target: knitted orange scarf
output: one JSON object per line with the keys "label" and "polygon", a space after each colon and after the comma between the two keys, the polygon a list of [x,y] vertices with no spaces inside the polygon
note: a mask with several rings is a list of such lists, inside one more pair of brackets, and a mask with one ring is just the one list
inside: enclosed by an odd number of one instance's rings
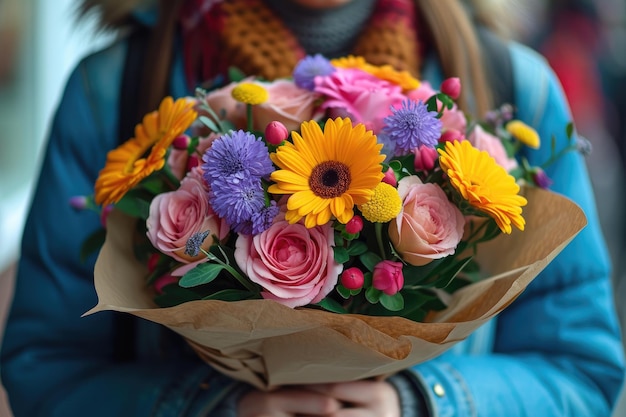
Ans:
{"label": "knitted orange scarf", "polygon": [[[305,54],[294,35],[288,30],[280,19],[260,0],[187,0],[182,8],[181,17],[186,77],[190,86],[199,85],[201,81],[210,81],[226,73],[228,67],[234,66],[246,74],[261,76],[269,80],[290,75],[295,65]],[[353,54],[362,56],[369,62],[376,65],[388,64],[399,70],[406,70],[418,78],[422,52],[418,40],[418,22],[414,0],[379,0],[369,21],[363,29],[353,50]]]}

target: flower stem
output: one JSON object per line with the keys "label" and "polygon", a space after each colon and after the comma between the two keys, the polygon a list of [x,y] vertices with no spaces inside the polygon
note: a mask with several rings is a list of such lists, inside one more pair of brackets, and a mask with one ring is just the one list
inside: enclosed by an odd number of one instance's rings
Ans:
{"label": "flower stem", "polygon": [[246,106],[247,120],[247,128],[249,132],[252,132],[253,130],[253,123],[252,106],[251,104],[247,104]]}
{"label": "flower stem", "polygon": [[[227,262],[221,260],[213,254],[207,251],[202,248],[199,249],[206,255],[208,259],[217,263],[224,267],[228,272],[248,290],[253,293],[258,295],[259,293],[258,289]],[[222,253],[226,259],[228,259],[226,255],[218,245],[218,248]]]}
{"label": "flower stem", "polygon": [[382,237],[382,231],[383,223],[377,222],[375,222],[374,225],[377,243],[378,243],[380,254],[382,259],[386,259],[386,256],[385,249]]}

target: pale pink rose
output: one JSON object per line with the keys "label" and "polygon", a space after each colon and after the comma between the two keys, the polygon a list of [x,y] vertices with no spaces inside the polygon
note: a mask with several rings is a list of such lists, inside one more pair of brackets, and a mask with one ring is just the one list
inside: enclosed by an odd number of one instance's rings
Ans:
{"label": "pale pink rose", "polygon": [[235,259],[240,269],[254,282],[262,286],[264,290],[261,294],[265,299],[272,299],[291,308],[319,302],[333,290],[344,266],[335,262],[333,253],[334,233],[330,223],[309,229],[300,223],[290,224],[284,220],[278,220],[269,229],[255,236],[239,235],[236,242]]}
{"label": "pale pink rose", "polygon": [[199,232],[210,231],[209,235],[203,243],[202,248],[207,249],[213,244],[213,235],[217,236],[219,240],[223,240],[229,233],[229,226],[214,213],[208,202],[208,189],[199,172],[194,170],[188,176],[184,178],[179,189],[156,196],[151,203],[149,215],[147,222],[147,235],[153,246],[163,253],[185,264],[185,268],[175,271],[172,275],[181,275],[199,263],[207,260],[204,254],[200,253],[196,256],[192,257],[184,253],[187,241],[194,234]]}
{"label": "pale pink rose", "polygon": [[500,139],[484,130],[480,125],[476,125],[470,134],[468,139],[473,146],[480,150],[484,150],[495,159],[496,163],[500,164],[508,173],[519,165],[514,158],[510,158],[507,154],[503,144]]}
{"label": "pale pink rose", "polygon": [[402,263],[388,260],[383,260],[377,264],[374,268],[372,280],[372,286],[377,289],[388,295],[394,295],[400,291],[404,284],[404,278],[402,269],[403,265]]}
{"label": "pale pink rose", "polygon": [[453,254],[463,235],[464,217],[458,208],[450,202],[444,192],[438,185],[430,183],[424,183],[416,176],[408,176],[399,181],[398,191],[403,203],[403,207],[399,215],[391,221],[389,228],[389,237],[396,250],[407,263],[417,266],[422,266],[434,260]]}
{"label": "pale pink rose", "polygon": [[[467,125],[467,120],[464,113],[455,105],[450,109],[445,109],[441,118],[442,126],[442,133],[449,129],[454,129],[461,132],[465,132]],[[430,97],[431,97],[438,92],[426,81],[421,81],[419,88],[412,90],[407,93],[408,97],[416,101],[420,101],[426,103]],[[438,101],[438,110],[441,110],[442,103]]]}
{"label": "pale pink rose", "polygon": [[391,114],[391,108],[400,107],[403,100],[407,98],[400,87],[387,81],[383,80],[363,71],[356,69],[339,69],[330,75],[322,77],[315,77],[315,91],[321,93],[326,97],[321,107],[328,110],[331,117],[342,116],[348,116],[355,123],[362,123],[377,135],[384,125],[383,119]]}
{"label": "pale pink rose", "polygon": [[268,91],[268,100],[264,103],[253,107],[253,125],[256,131],[264,131],[266,127],[270,122],[275,121],[281,122],[287,129],[288,131],[299,130],[302,122],[318,118],[322,115],[317,113],[317,109],[316,102],[319,98],[319,94],[297,87],[292,80],[279,79],[270,83],[260,82],[256,82]]}
{"label": "pale pink rose", "polygon": [[[208,92],[205,98],[208,104],[220,119],[224,119],[230,121],[235,127],[235,129],[244,129],[246,126],[246,104],[236,101],[232,96],[232,90],[238,85],[243,82],[252,82],[254,78],[250,77],[238,82],[233,82],[223,87]],[[206,130],[201,123],[197,123],[193,126],[196,128],[195,135],[207,136],[210,132],[207,128]],[[208,116],[201,108],[197,108],[198,114]]]}

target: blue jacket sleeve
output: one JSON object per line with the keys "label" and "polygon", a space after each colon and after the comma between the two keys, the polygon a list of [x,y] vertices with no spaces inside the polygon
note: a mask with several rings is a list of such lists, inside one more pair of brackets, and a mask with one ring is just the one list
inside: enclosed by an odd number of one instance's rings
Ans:
{"label": "blue jacket sleeve", "polygon": [[[493,352],[482,355],[472,355],[448,353],[416,367],[416,376],[429,390],[429,400],[435,416],[521,417],[526,416],[609,416],[623,377],[623,359],[610,288],[610,265],[595,209],[593,194],[583,158],[579,153],[569,153],[546,171],[553,181],[552,190],[565,195],[582,207],[588,219],[588,225],[535,280],[518,299],[498,317]],[[559,83],[542,58],[522,46],[512,44],[511,49],[516,87],[518,117],[536,128],[544,141],[549,141],[553,134],[556,138],[557,150],[566,146],[565,126],[570,120],[570,113]],[[550,146],[545,144],[540,150],[528,152],[531,164],[540,164],[549,158]]]}
{"label": "blue jacket sleeve", "polygon": [[[95,256],[83,263],[79,259],[80,247],[89,234],[99,228],[99,221],[95,213],[74,211],[68,204],[70,196],[90,194],[99,169],[103,166],[107,151],[116,145],[117,107],[119,96],[119,85],[125,48],[123,41],[81,62],[70,78],[54,119],[40,176],[25,229],[14,298],[8,319],[2,350],[2,378],[15,416],[124,416],[135,417],[206,415],[211,406],[228,393],[234,382],[221,376],[191,355],[181,355],[175,359],[159,357],[157,341],[149,348],[156,353],[151,356],[139,355],[137,360],[124,362],[115,361],[112,343],[115,333],[115,313],[103,312],[81,319],[81,315],[97,303],[92,277]],[[143,344],[150,344],[152,339],[145,339]]]}

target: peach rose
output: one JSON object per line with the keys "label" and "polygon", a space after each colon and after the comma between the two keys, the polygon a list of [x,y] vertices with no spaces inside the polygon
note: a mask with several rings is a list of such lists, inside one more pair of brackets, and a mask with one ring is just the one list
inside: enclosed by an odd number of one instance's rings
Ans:
{"label": "peach rose", "polygon": [[480,125],[476,125],[470,134],[468,139],[473,146],[480,150],[484,150],[495,159],[496,163],[500,164],[508,173],[519,165],[514,158],[510,158],[507,154],[503,144],[500,139],[484,130]]}
{"label": "peach rose", "polygon": [[290,224],[284,220],[278,220],[269,229],[255,236],[239,235],[236,242],[235,259],[241,270],[254,282],[262,286],[264,290],[261,295],[265,298],[274,300],[291,308],[319,302],[333,290],[343,269],[343,265],[335,262],[333,253],[334,235],[332,227],[328,224],[308,229],[302,224]]}
{"label": "peach rose", "polygon": [[391,221],[389,228],[389,237],[396,250],[407,263],[417,266],[425,265],[434,260],[453,254],[463,235],[464,223],[464,217],[458,208],[450,202],[444,192],[438,185],[430,183],[424,183],[416,176],[408,176],[399,181],[398,192],[403,201],[403,208],[399,215]]}
{"label": "peach rose", "polygon": [[270,83],[256,82],[264,87],[268,91],[269,95],[268,101],[262,104],[253,107],[253,123],[255,130],[264,131],[267,125],[273,121],[279,121],[286,127],[288,131],[299,130],[302,122],[314,119],[320,115],[316,115],[316,107],[315,103],[319,95],[308,90],[302,89],[296,86],[292,80],[277,80]]}
{"label": "peach rose", "polygon": [[176,270],[174,275],[181,275],[199,263],[206,261],[206,257],[201,253],[194,257],[185,254],[186,243],[193,234],[209,230],[210,234],[204,242],[201,248],[208,249],[213,243],[212,235],[216,235],[222,241],[229,233],[228,225],[214,213],[208,202],[208,189],[198,171],[192,170],[188,176],[184,178],[179,189],[171,192],[160,194],[151,201],[149,216],[147,220],[147,235],[153,246],[163,253],[185,264],[185,268]]}

